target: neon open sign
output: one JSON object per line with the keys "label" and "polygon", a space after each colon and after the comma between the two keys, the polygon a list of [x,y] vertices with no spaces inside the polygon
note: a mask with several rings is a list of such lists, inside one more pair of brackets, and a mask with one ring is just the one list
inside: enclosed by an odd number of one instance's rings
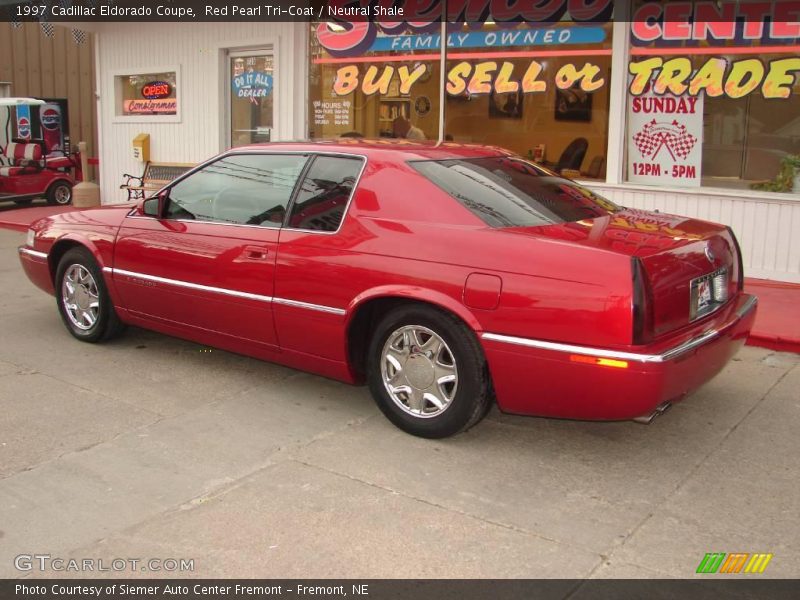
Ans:
{"label": "neon open sign", "polygon": [[169,83],[162,81],[155,81],[145,84],[141,89],[141,95],[147,99],[161,99],[169,97],[172,92],[172,87]]}

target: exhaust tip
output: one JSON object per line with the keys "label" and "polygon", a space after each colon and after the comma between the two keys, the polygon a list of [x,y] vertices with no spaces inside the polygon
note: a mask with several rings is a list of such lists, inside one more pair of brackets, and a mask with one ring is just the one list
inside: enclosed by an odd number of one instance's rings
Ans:
{"label": "exhaust tip", "polygon": [[665,413],[672,407],[672,402],[666,401],[656,407],[652,412],[647,415],[641,416],[633,419],[633,421],[642,424],[649,424],[657,417]]}

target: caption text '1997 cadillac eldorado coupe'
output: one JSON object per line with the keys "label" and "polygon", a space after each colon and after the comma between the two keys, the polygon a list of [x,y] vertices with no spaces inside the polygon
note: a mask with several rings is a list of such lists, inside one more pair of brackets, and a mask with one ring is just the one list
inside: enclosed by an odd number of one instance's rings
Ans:
{"label": "caption text '1997 cadillac eldorado coupe'", "polygon": [[205,162],[142,202],[66,213],[35,222],[19,255],[31,281],[55,296],[63,321],[72,335],[90,343],[110,338],[128,323],[352,383],[367,383],[380,409],[397,427],[421,437],[444,437],[478,423],[495,400],[501,410],[519,414],[590,420],[650,419],[718,373],[745,341],[755,317],[756,298],[744,293],[741,254],[731,229],[703,221],[622,208],[542,167],[497,148],[446,143],[442,145],[396,141],[341,140],[337,142],[267,144],[233,149]]}

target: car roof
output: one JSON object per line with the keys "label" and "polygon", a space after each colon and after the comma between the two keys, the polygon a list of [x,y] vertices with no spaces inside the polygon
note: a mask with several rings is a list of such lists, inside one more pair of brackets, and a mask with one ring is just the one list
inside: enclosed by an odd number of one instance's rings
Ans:
{"label": "car roof", "polygon": [[442,160],[456,158],[474,158],[511,155],[511,152],[500,147],[452,142],[443,142],[440,146],[432,141],[421,141],[389,138],[379,139],[340,138],[331,140],[286,142],[276,142],[250,145],[234,148],[236,152],[249,151],[294,151],[329,152],[354,154],[377,158],[405,161],[414,160]]}

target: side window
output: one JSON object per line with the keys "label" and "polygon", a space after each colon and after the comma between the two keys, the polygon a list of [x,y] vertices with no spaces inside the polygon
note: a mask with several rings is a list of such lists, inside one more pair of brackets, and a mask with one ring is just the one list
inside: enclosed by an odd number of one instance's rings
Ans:
{"label": "side window", "polygon": [[170,190],[166,218],[279,227],[284,220],[287,206],[298,177],[308,159],[307,155],[271,154],[244,154],[227,156],[208,165],[174,185]]}
{"label": "side window", "polygon": [[343,217],[357,178],[364,161],[356,158],[349,158],[320,155],[314,158],[311,166],[303,180],[292,208],[288,223],[290,228],[332,232],[338,229]]}

